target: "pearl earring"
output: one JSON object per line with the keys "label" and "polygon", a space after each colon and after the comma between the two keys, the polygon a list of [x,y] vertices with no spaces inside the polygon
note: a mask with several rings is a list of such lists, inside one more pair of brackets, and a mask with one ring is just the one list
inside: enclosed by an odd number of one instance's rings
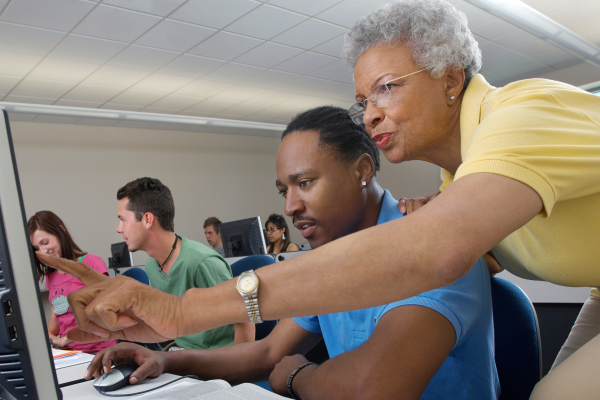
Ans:
{"label": "pearl earring", "polygon": [[455,99],[455,96],[451,96],[450,99],[453,100]]}
{"label": "pearl earring", "polygon": [[367,184],[367,182],[366,181],[362,181],[362,186],[366,186]]}

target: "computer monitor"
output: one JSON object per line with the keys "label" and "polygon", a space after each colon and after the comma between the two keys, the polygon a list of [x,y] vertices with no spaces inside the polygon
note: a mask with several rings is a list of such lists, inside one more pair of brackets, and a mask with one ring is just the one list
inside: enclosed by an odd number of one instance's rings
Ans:
{"label": "computer monitor", "polygon": [[111,245],[111,252],[112,256],[109,260],[109,267],[115,269],[120,268],[129,267],[133,266],[133,260],[132,253],[128,249],[126,242],[120,242]]}
{"label": "computer monitor", "polygon": [[220,230],[225,256],[226,257],[235,257],[259,254],[266,254],[267,249],[265,239],[263,233],[260,217],[255,217],[229,222],[221,223]]}
{"label": "computer monitor", "polygon": [[63,398],[58,386],[39,290],[37,273],[35,267],[29,238],[14,151],[7,113],[3,109],[0,118],[0,399],[42,399],[58,400]]}

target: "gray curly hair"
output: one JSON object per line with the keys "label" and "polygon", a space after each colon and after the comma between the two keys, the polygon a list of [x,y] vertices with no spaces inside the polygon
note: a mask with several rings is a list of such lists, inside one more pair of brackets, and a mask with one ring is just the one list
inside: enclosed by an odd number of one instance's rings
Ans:
{"label": "gray curly hair", "polygon": [[374,12],[358,20],[345,36],[342,58],[346,65],[354,69],[361,54],[373,47],[380,45],[394,45],[401,41],[407,43],[413,51],[413,57],[416,63],[426,69],[433,78],[440,78],[448,70],[457,70],[464,69],[466,77],[465,87],[470,78],[478,72],[481,67],[481,52],[476,41],[468,27],[466,15],[445,0],[401,0],[379,6]]}

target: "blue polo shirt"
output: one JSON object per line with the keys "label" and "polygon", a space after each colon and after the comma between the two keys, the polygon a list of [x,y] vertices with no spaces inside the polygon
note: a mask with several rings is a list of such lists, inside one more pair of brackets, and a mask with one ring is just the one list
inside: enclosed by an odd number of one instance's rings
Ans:
{"label": "blue polo shirt", "polygon": [[[322,334],[331,359],[344,352],[358,348],[371,336],[378,322],[388,311],[403,305],[418,305],[432,309],[443,315],[453,325],[456,335],[456,340],[452,351],[426,387],[421,399],[459,399],[490,400],[499,398],[500,390],[494,356],[494,342],[489,272],[483,259],[479,259],[467,274],[449,286],[423,293],[405,300],[378,307],[347,312],[308,317],[292,318],[298,325],[309,332]],[[386,189],[377,225],[402,217],[397,202]]]}

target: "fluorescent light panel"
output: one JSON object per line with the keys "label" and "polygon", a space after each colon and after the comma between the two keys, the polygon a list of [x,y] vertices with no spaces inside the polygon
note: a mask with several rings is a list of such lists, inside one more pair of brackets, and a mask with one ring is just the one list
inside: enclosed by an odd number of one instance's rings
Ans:
{"label": "fluorescent light panel", "polygon": [[467,2],[530,33],[556,46],[593,65],[600,69],[600,48],[551,19],[523,2],[516,0],[464,0]]}

